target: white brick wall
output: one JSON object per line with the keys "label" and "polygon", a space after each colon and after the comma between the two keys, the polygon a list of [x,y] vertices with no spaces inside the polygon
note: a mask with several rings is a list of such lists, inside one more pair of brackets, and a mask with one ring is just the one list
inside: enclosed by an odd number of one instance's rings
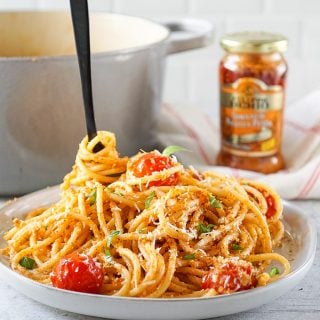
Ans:
{"label": "white brick wall", "polygon": [[257,14],[262,13],[263,7],[263,0],[189,0],[189,8],[191,14],[206,14],[210,13],[214,15],[219,14],[224,14],[222,15],[229,14],[233,15],[244,14]]}
{"label": "white brick wall", "polygon": [[157,17],[159,16],[187,14],[187,0],[126,0],[113,0],[114,6],[114,11],[117,12],[135,15]]}
{"label": "white brick wall", "polygon": [[[216,42],[208,48],[173,56],[168,58],[166,79],[164,96],[167,101],[188,101],[190,105],[195,105],[206,110],[217,108],[218,100],[217,66],[222,53],[217,41],[224,33],[243,30],[264,30],[282,33],[288,37],[290,42],[289,49],[287,56],[290,68],[287,99],[289,103],[297,99],[320,85],[320,0],[89,0],[91,10],[116,12],[142,16],[157,19],[168,17],[176,17],[189,16],[206,19],[214,23],[216,31]],[[69,0],[0,0],[0,10],[35,9],[39,10],[50,9],[69,9]]]}

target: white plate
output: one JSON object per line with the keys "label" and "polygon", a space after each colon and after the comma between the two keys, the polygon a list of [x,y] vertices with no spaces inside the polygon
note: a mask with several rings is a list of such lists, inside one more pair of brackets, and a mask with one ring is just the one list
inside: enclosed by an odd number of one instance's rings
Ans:
{"label": "white plate", "polygon": [[[316,231],[305,212],[285,201],[284,206],[284,221],[286,232],[293,236],[293,242],[284,244],[281,252],[291,260],[292,272],[287,276],[269,285],[228,295],[204,298],[170,299],[161,299],[114,297],[99,295],[94,295],[61,290],[35,282],[9,269],[7,258],[0,256],[0,274],[12,287],[31,298],[47,305],[68,311],[87,315],[119,319],[197,319],[210,318],[239,312],[257,307],[279,297],[297,285],[303,278],[311,267],[316,252]],[[13,201],[5,206],[0,210],[0,247],[4,247],[5,243],[1,236],[11,227],[11,217],[23,217],[25,213],[38,207],[48,205],[58,200],[59,196],[59,190],[57,186],[36,192]],[[293,252],[289,255],[290,247]]]}

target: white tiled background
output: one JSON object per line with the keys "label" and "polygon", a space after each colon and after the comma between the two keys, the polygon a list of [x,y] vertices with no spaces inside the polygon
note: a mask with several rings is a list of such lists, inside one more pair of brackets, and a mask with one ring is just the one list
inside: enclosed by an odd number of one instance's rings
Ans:
{"label": "white tiled background", "polygon": [[[212,108],[217,108],[218,99],[217,66],[223,51],[219,48],[218,40],[223,33],[244,30],[262,30],[282,33],[288,37],[290,42],[289,50],[286,55],[290,70],[289,75],[287,100],[289,104],[320,85],[320,0],[89,0],[90,9],[94,11],[108,11],[142,16],[155,19],[168,18],[177,18],[185,16],[207,19],[215,25],[216,32],[215,43],[208,48],[173,56],[168,59],[164,96],[166,101],[187,101],[191,104],[209,111]],[[69,9],[69,0],[0,0],[0,10],[35,9],[39,10],[50,9]]]}

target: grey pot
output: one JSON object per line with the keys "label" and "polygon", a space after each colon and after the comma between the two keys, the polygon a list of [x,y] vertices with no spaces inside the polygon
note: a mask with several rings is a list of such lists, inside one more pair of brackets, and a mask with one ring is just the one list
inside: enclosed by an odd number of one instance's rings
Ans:
{"label": "grey pot", "polygon": [[[0,29],[7,31],[0,33],[0,189],[0,195],[18,195],[60,182],[64,175],[71,169],[79,143],[86,133],[85,128],[79,71],[75,54],[73,34],[70,15],[66,12],[16,12],[14,13],[0,13]],[[119,151],[124,155],[130,155],[141,149],[148,150],[154,148],[157,144],[155,131],[157,116],[160,107],[165,60],[168,54],[206,46],[212,40],[212,27],[208,22],[200,20],[189,20],[173,21],[160,24],[141,18],[114,14],[94,14],[91,18],[92,73],[95,114],[98,129],[116,132]]]}

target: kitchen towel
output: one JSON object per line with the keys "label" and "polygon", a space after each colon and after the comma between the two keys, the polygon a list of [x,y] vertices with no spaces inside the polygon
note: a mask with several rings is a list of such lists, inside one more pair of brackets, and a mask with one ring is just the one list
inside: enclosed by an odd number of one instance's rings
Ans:
{"label": "kitchen towel", "polygon": [[273,174],[265,174],[214,165],[220,148],[220,136],[218,124],[218,116],[211,116],[194,108],[186,107],[182,105],[171,105],[167,103],[163,105],[159,126],[159,140],[164,145],[180,145],[192,151],[178,153],[179,160],[186,165],[192,165],[197,168],[213,170],[237,177],[249,178],[262,181],[273,187],[283,199],[320,199],[320,89],[311,93],[286,109],[284,122],[283,149],[286,165],[286,169]]}

